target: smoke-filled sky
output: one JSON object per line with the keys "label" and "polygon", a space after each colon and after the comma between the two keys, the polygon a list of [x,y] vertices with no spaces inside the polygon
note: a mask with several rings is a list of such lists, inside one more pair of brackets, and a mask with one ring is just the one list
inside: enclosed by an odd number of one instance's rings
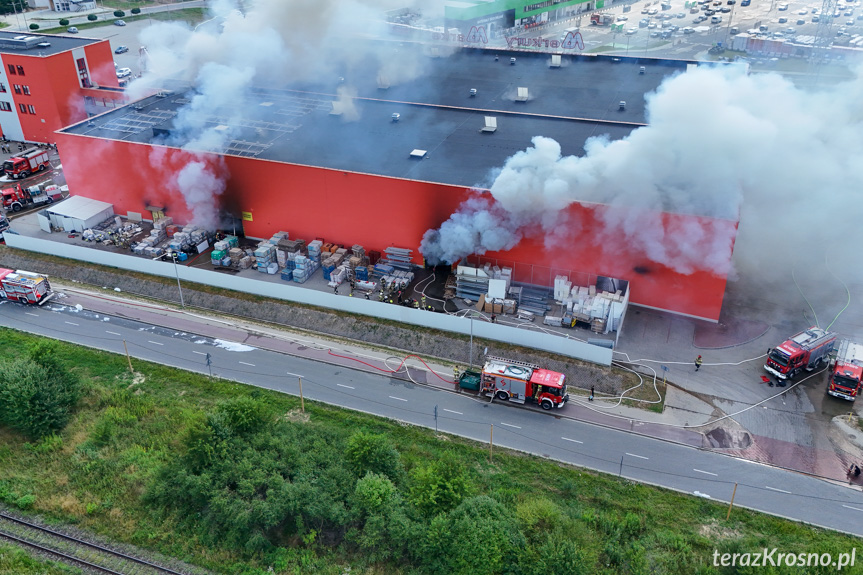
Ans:
{"label": "smoke-filled sky", "polygon": [[751,74],[729,67],[700,69],[672,77],[647,98],[648,127],[639,128],[622,140],[590,139],[582,156],[562,156],[558,142],[537,134],[531,147],[516,154],[477,186],[490,189],[482,202],[465,203],[440,229],[427,232],[421,250],[427,259],[452,262],[470,254],[497,250],[516,244],[528,223],[541,230],[547,243],[567,220],[564,208],[577,201],[649,210],[602,209],[606,236],[640,247],[648,258],[687,274],[699,269],[727,273],[734,228],[721,221],[672,232],[664,228],[658,212],[665,211],[706,215],[740,222],[739,241],[747,244],[746,257],[736,258],[735,265],[765,271],[764,265],[787,267],[789,260],[823,260],[825,250],[857,252],[857,242],[837,242],[837,237],[858,238],[863,209],[863,174],[859,167],[863,152],[863,111],[858,103],[863,95],[861,78],[815,91],[800,90],[777,74]]}

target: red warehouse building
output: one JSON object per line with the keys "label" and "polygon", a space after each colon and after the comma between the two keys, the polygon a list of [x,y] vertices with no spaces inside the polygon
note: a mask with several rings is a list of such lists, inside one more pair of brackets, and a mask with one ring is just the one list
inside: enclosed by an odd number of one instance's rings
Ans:
{"label": "red warehouse building", "polygon": [[0,31],[0,134],[11,140],[37,142],[55,142],[54,131],[87,117],[87,108],[99,103],[103,111],[106,105],[112,107],[123,99],[116,75],[111,48],[108,40]]}
{"label": "red warehouse building", "polygon": [[[341,78],[326,79],[329,85],[288,89],[255,89],[241,106],[249,112],[243,119],[214,111],[204,122],[214,133],[226,135],[218,153],[202,153],[183,148],[192,136],[179,130],[190,97],[186,90],[168,90],[59,131],[56,135],[70,192],[112,203],[117,214],[160,209],[182,223],[201,213],[201,187],[182,183],[181,171],[195,161],[220,183],[204,200],[241,222],[246,236],[265,238],[282,229],[294,238],[315,239],[381,250],[390,246],[413,249],[415,263],[423,263],[418,249],[425,231],[441,226],[464,202],[490,185],[496,169],[515,153],[530,146],[533,135],[555,138],[565,155],[582,155],[585,141],[596,134],[619,140],[644,124],[644,94],[655,89],[668,75],[685,71],[686,62],[625,62],[593,57],[572,60],[567,69],[549,69],[547,57],[518,55],[518,65],[509,65],[509,54],[497,59],[487,53],[466,51],[444,59],[429,59],[427,75],[415,82],[393,87],[373,71],[345,78],[359,94],[348,102],[336,96]],[[607,232],[607,221],[623,218],[659,228],[668,240],[665,250],[673,253],[675,240],[724,247],[729,263],[738,222],[699,215],[655,212],[625,213],[627,208],[575,203],[564,211],[563,228],[555,241],[530,232],[512,251],[482,254],[481,259],[512,267],[515,281],[551,286],[556,275],[567,275],[580,286],[599,275],[629,280],[631,303],[713,320],[719,317],[728,273],[721,261],[717,271],[685,269],[652,261],[645,246]],[[621,98],[629,102],[623,115],[617,108]],[[528,101],[519,101],[523,87],[528,88]]]}

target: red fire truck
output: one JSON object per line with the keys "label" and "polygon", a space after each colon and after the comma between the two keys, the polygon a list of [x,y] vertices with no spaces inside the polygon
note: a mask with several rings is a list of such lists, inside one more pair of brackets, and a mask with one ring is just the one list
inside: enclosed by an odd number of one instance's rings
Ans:
{"label": "red fire truck", "polygon": [[49,156],[48,151],[35,147],[22,152],[19,156],[11,157],[3,163],[3,172],[11,178],[16,179],[25,178],[33,173],[50,168]]}
{"label": "red fire truck", "polygon": [[863,383],[863,346],[845,339],[839,342],[838,351],[828,384],[827,393],[833,396],[845,399],[854,402]]}
{"label": "red fire truck", "polygon": [[54,295],[47,277],[43,275],[20,270],[16,271],[0,268],[0,297],[12,301],[16,301],[21,303],[41,305],[47,302]]}
{"label": "red fire truck", "polygon": [[5,209],[18,212],[26,207],[43,204],[49,204],[55,201],[63,200],[62,191],[58,186],[52,184],[46,187],[36,186],[32,186],[28,188],[23,188],[19,182],[14,187],[2,190],[0,193],[2,197],[2,204]]}
{"label": "red fire truck", "polygon": [[768,351],[767,360],[764,366],[766,370],[781,380],[792,378],[804,369],[811,371],[822,364],[826,364],[830,354],[834,349],[836,341],[836,335],[817,327],[812,327],[795,335],[778,346]]}
{"label": "red fire truck", "polygon": [[488,357],[481,374],[481,393],[502,400],[520,403],[533,402],[545,409],[562,408],[568,400],[564,374],[543,369],[533,364],[500,358]]}

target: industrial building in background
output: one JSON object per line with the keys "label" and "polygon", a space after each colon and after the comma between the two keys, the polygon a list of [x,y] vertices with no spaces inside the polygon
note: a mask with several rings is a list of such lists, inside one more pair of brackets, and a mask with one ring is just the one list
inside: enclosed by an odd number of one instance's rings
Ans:
{"label": "industrial building in background", "polygon": [[116,75],[109,41],[79,37],[0,31],[0,135],[10,140],[46,143],[55,141],[54,132],[70,124],[85,119],[88,113],[96,113],[119,104],[124,99]]}
{"label": "industrial building in background", "polygon": [[[683,72],[693,63],[677,61],[624,61],[612,57],[569,56],[562,67],[551,66],[548,55],[518,54],[518,64],[511,64],[510,54],[465,49],[447,58],[427,57],[425,77],[393,87],[375,68],[356,65],[342,77],[323,78],[321,85],[282,89],[254,88],[254,103],[243,112],[196,119],[215,134],[230,134],[217,151],[199,152],[187,148],[193,137],[178,127],[191,97],[189,86],[178,86],[61,130],[56,136],[70,192],[113,204],[114,212],[135,219],[171,216],[175,221],[193,223],[199,210],[217,203],[225,229],[240,228],[247,237],[268,238],[278,230],[288,230],[293,238],[324,240],[381,251],[391,246],[412,250],[413,264],[424,263],[418,249],[425,231],[437,228],[469,198],[485,196],[477,187],[488,186],[492,172],[514,154],[530,146],[537,133],[559,141],[564,154],[582,155],[587,138],[602,135],[616,141],[645,125],[645,96],[669,76]],[[650,260],[643,247],[610,235],[603,224],[624,208],[575,202],[566,209],[557,242],[525,229],[525,238],[512,250],[469,257],[467,263],[511,268],[513,282],[551,287],[558,276],[567,276],[575,286],[593,285],[601,275],[629,281],[631,303],[717,321],[727,281],[726,273],[703,270],[677,270]],[[714,242],[717,237],[735,239],[737,222],[695,213],[655,213],[645,221],[678,242],[697,226],[700,241]],[[193,163],[217,180],[212,191],[178,176]],[[343,83],[350,83],[358,95],[346,99],[338,92]],[[617,105],[622,98],[630,104],[623,110]]]}

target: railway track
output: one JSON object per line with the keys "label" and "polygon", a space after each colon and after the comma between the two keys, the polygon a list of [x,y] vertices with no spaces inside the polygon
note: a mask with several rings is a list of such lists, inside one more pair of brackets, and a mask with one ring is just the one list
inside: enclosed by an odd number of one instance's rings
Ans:
{"label": "railway track", "polygon": [[209,571],[193,567],[181,568],[165,566],[86,540],[0,512],[0,538],[10,541],[18,545],[35,550],[40,554],[59,562],[80,568],[89,573],[112,575],[209,575]]}

